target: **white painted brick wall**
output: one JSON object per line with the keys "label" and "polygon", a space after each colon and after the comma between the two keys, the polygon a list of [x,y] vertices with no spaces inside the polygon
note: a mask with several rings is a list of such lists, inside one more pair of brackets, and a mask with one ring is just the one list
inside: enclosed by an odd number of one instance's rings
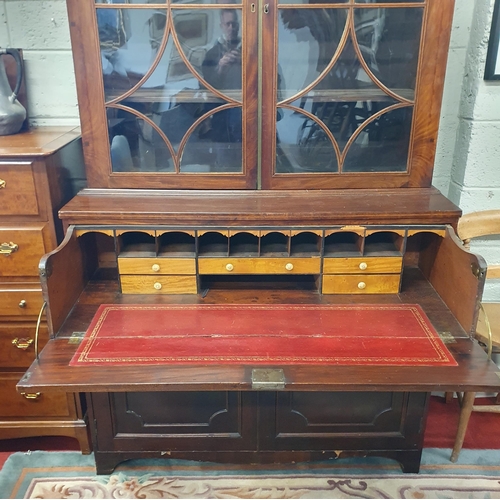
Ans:
{"label": "white painted brick wall", "polygon": [[28,97],[28,110],[30,122],[35,125],[79,125],[79,118],[67,14],[65,0],[0,0],[0,45],[22,48],[25,62],[26,86]]}
{"label": "white painted brick wall", "polygon": [[[500,83],[484,82],[483,77],[485,59],[494,0],[456,0],[456,4],[445,85],[433,183],[463,209],[464,213],[482,209],[500,208]],[[29,104],[29,115],[32,125],[79,125],[79,118],[65,0],[0,0],[0,46],[23,47],[26,67],[26,81]],[[495,250],[500,249],[500,242],[489,242],[479,248],[488,254],[488,259],[494,259]],[[500,300],[500,285],[491,297]]]}

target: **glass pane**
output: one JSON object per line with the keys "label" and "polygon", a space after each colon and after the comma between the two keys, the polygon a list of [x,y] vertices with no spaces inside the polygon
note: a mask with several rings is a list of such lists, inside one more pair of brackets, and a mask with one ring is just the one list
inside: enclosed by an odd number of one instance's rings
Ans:
{"label": "glass pane", "polygon": [[278,58],[279,92],[278,101],[290,98],[314,82],[330,63],[337,49],[346,26],[347,10],[343,9],[280,9],[278,35]]}
{"label": "glass pane", "polygon": [[242,146],[241,135],[242,117],[241,108],[237,107],[216,112],[199,124],[190,136],[182,154],[180,165],[180,172],[214,172],[218,173],[231,172],[242,172]]}
{"label": "glass pane", "polygon": [[354,3],[359,4],[368,4],[387,3],[385,4],[392,3],[423,3],[426,1],[424,0],[354,0]]}
{"label": "glass pane", "polygon": [[97,4],[146,4],[144,5],[151,4],[159,4],[166,3],[166,0],[95,0],[96,5]]}
{"label": "glass pane", "polygon": [[[355,9],[355,29],[357,41],[364,59],[372,72],[382,83],[397,94],[403,97],[413,99],[413,92],[408,92],[415,89],[422,24],[423,8],[372,8],[370,9]],[[363,71],[365,79],[371,78]]]}
{"label": "glass pane", "polygon": [[183,52],[188,59],[192,58],[193,51],[197,53],[197,58],[202,64],[194,69],[209,85],[232,98],[241,101],[242,77],[242,64],[241,51],[242,47],[241,30],[241,11],[237,9],[204,9],[189,10],[183,9],[174,13],[174,24],[177,36]]}
{"label": "glass pane", "polygon": [[332,142],[323,128],[315,121],[300,110],[311,112],[311,105],[304,105],[301,109],[301,103],[295,102],[295,109],[283,108],[278,108],[277,125],[276,156],[276,172],[283,173],[328,172],[338,172],[337,156]]}
{"label": "glass pane", "polygon": [[192,5],[194,4],[198,5],[207,4],[233,4],[237,6],[241,6],[242,2],[241,1],[231,0],[176,0],[171,0],[172,5],[173,4],[188,4]]}
{"label": "glass pane", "polygon": [[331,5],[332,4],[342,4],[349,3],[350,0],[336,0],[332,1],[320,0],[279,0],[279,4],[320,4],[327,3]]}
{"label": "glass pane", "polygon": [[107,112],[111,152],[112,168],[114,172],[165,171],[174,171],[174,162],[163,140],[156,130],[147,122],[130,112],[120,109],[108,108]]}
{"label": "glass pane", "polygon": [[[156,9],[97,9],[100,33],[104,88],[107,102],[122,106],[127,109],[109,109],[110,142],[119,135],[112,147],[127,150],[131,160],[113,161],[114,171],[181,172],[242,172],[242,109],[227,101],[225,95],[241,101],[241,57],[235,58],[233,44],[240,50],[239,21],[240,12],[232,9],[216,10],[179,10],[173,15],[177,39],[169,32],[163,53],[158,57],[167,30],[167,11]],[[222,92],[216,95],[204,83],[205,73],[209,74],[212,64],[220,54],[220,62],[224,58],[223,45],[228,39],[230,53],[221,65],[221,71],[216,82],[209,76],[205,79]],[[216,110],[222,105],[230,106],[230,109]],[[125,94],[135,88],[131,95]]]}
{"label": "glass pane", "polygon": [[348,150],[344,161],[343,172],[406,172],[409,146],[409,140],[413,114],[413,107],[403,107],[383,114],[365,127]]}

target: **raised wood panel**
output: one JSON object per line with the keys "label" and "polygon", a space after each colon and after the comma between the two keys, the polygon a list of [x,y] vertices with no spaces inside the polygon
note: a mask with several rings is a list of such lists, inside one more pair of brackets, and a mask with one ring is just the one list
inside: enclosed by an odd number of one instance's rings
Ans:
{"label": "raised wood panel", "polygon": [[400,273],[402,269],[402,257],[346,257],[342,258],[323,258],[323,273],[328,274],[352,274],[393,273]]}
{"label": "raised wood panel", "polygon": [[164,294],[197,294],[197,283],[196,276],[180,275],[171,276],[167,275],[152,276],[146,275],[120,275],[122,294],[155,294],[159,295]]}
{"label": "raised wood panel", "polygon": [[118,267],[120,274],[131,274],[135,275],[140,274],[145,274],[160,275],[165,274],[176,275],[185,274],[192,275],[196,273],[196,263],[194,259],[174,258],[122,258],[118,257]]}
{"label": "raised wood panel", "polygon": [[322,292],[325,294],[394,294],[398,293],[400,284],[400,278],[399,274],[360,275],[323,275],[323,281]]}
{"label": "raised wood panel", "polygon": [[201,257],[198,259],[199,273],[202,274],[319,274],[320,270],[320,258],[243,258],[205,258]]}
{"label": "raised wood panel", "polygon": [[0,215],[39,215],[39,209],[32,169],[32,162],[14,162],[0,161]]}
{"label": "raised wood panel", "polygon": [[[427,394],[423,393],[359,392],[293,392],[270,393],[263,396],[266,400],[263,418],[267,417],[270,429],[263,437],[263,446],[278,450],[292,449],[297,450],[339,450],[362,449],[368,445],[374,449],[417,448],[419,437],[416,431],[424,419]],[[272,413],[276,414],[271,418]]]}
{"label": "raised wood panel", "polygon": [[254,411],[256,398],[256,393],[231,391],[185,392],[174,392],[145,392],[98,394],[92,394],[88,396],[93,415],[97,422],[97,441],[99,450],[141,451],[148,450],[157,452],[183,450],[188,451],[201,450],[214,452],[224,450],[249,450],[256,451],[257,443],[255,438],[256,428],[256,416]]}

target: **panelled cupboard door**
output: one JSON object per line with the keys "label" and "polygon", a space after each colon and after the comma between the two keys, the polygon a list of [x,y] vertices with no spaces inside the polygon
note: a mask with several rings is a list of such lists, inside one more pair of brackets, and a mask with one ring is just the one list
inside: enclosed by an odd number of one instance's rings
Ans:
{"label": "panelled cupboard door", "polygon": [[335,0],[325,3],[314,0],[227,1],[213,0],[67,0],[81,113],[89,187],[137,188],[278,189],[425,187],[430,186],[454,0]]}

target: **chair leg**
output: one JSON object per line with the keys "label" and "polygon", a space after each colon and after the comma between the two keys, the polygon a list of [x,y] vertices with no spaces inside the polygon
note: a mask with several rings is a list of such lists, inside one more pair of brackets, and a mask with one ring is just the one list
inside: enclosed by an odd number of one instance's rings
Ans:
{"label": "chair leg", "polygon": [[450,458],[451,462],[456,462],[461,451],[471,413],[472,413],[472,409],[475,398],[475,392],[464,392],[462,402],[459,418],[458,428],[456,437],[452,453]]}
{"label": "chair leg", "polygon": [[445,392],[445,403],[448,404],[452,402],[453,401],[454,393],[452,392]]}

